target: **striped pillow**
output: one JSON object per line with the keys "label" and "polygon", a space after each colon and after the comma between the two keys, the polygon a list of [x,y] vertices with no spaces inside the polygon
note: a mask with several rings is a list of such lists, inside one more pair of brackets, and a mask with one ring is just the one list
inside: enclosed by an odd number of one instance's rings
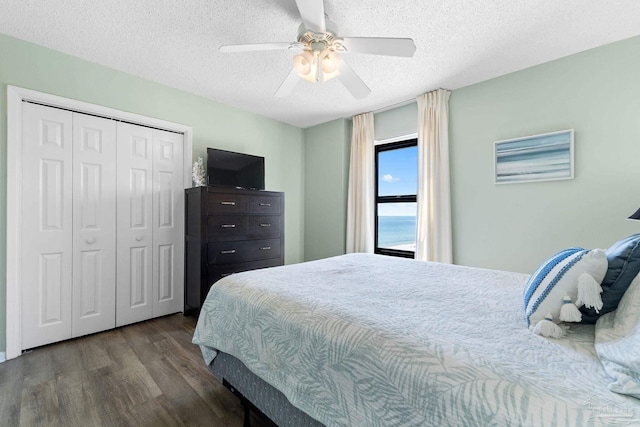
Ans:
{"label": "striped pillow", "polygon": [[560,313],[565,295],[569,295],[574,303],[577,297],[578,279],[581,274],[588,273],[599,283],[601,283],[607,270],[607,258],[605,252],[600,249],[589,250],[581,248],[569,248],[558,253],[541,265],[531,276],[525,288],[524,296],[525,315],[528,327],[535,325],[548,314],[552,315],[555,322],[559,322]]}

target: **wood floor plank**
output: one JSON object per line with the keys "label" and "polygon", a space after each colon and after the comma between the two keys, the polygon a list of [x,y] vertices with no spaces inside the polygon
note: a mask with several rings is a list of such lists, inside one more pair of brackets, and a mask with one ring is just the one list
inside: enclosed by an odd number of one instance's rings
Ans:
{"label": "wood floor plank", "polygon": [[218,418],[210,409],[195,391],[173,367],[166,359],[161,359],[152,362],[148,367],[150,373],[162,391],[163,396],[172,402],[176,415],[187,425],[202,425],[213,418]]}
{"label": "wood floor plank", "polygon": [[[191,343],[196,319],[177,314],[108,331],[34,349],[18,358],[0,364],[0,423],[1,427],[26,426],[92,426],[132,426],[155,427],[194,426],[239,427],[243,425],[243,409],[239,401],[206,368],[199,347]],[[266,424],[252,416],[252,426],[261,427]]]}
{"label": "wood floor plank", "polygon": [[85,425],[86,420],[100,420],[98,408],[100,401],[97,395],[93,392],[91,382],[86,373],[82,373],[79,380],[75,377],[59,377],[56,381],[56,391],[59,407],[59,415],[62,426],[81,426]]}
{"label": "wood floor plank", "polygon": [[[138,421],[138,425],[143,426],[166,427],[190,427],[186,424],[179,418],[177,411],[174,410],[172,402],[164,396],[162,395],[156,398],[136,407],[135,415]],[[208,425],[213,426],[217,425],[214,420],[210,420]]]}
{"label": "wood floor plank", "polygon": [[54,345],[42,347],[41,351],[31,351],[23,356],[25,358],[23,368],[24,381],[26,386],[34,386],[46,382],[51,381],[55,379],[55,371],[52,369],[42,369],[42,366],[50,367],[54,365],[52,354],[52,348],[59,347]]}
{"label": "wood floor plank", "polygon": [[9,427],[18,426],[20,423],[20,417],[22,397],[22,390],[24,382],[24,364],[22,360],[15,364],[16,368],[10,369],[7,362],[0,364],[0,414],[3,425]]}
{"label": "wood floor plank", "polygon": [[[104,332],[106,333],[97,334],[73,340],[72,344],[77,344],[81,352],[81,359],[85,370],[92,371],[107,367],[113,364],[113,362],[106,350],[105,342],[107,342],[115,335],[110,332]],[[66,343],[60,343],[63,345]]]}
{"label": "wood floor plank", "polygon": [[36,425],[57,426],[61,425],[59,414],[59,404],[55,388],[55,379],[50,381],[42,382],[25,387],[22,391],[22,400],[20,420],[20,425]]}
{"label": "wood floor plank", "polygon": [[82,353],[77,350],[77,343],[69,342],[65,342],[55,347],[55,351],[50,351],[51,363],[52,363],[50,368],[53,372],[54,379],[58,379],[60,377],[64,377],[77,383],[81,381],[83,372],[78,366],[82,366],[83,358]]}

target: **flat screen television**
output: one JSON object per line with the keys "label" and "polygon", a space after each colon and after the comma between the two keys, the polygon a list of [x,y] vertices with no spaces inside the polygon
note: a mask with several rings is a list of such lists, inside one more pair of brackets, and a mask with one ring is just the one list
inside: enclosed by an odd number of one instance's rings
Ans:
{"label": "flat screen television", "polygon": [[265,190],[264,177],[264,157],[256,156],[211,148],[207,148],[207,184],[210,186],[218,186],[260,190]]}

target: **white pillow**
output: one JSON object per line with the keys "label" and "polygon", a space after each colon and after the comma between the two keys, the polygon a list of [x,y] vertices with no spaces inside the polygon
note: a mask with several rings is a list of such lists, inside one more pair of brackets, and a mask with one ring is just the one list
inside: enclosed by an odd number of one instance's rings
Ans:
{"label": "white pillow", "polygon": [[524,297],[525,313],[528,326],[534,326],[547,315],[551,314],[555,323],[559,323],[560,313],[563,303],[563,296],[568,295],[571,299],[575,304],[578,294],[578,278],[584,273],[590,274],[599,285],[606,274],[608,264],[605,251],[599,249],[589,250],[581,248],[571,248],[562,251],[543,263],[531,276],[525,288]]}
{"label": "white pillow", "polygon": [[595,348],[605,370],[613,378],[613,382],[609,384],[609,389],[614,392],[628,395],[640,399],[640,274],[638,274],[624,294],[616,311],[605,314],[597,320],[595,328]]}

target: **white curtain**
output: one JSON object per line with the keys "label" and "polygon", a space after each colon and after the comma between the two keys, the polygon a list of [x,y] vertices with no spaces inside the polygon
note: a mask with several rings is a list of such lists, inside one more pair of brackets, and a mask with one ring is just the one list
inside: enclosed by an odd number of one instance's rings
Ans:
{"label": "white curtain", "polygon": [[346,253],[362,252],[373,253],[374,247],[374,120],[373,113],[365,113],[353,117],[353,125],[349,174],[346,249]]}
{"label": "white curtain", "polygon": [[450,91],[440,89],[417,97],[418,109],[418,159],[417,232],[415,258],[421,260],[452,263],[452,256],[451,209],[450,194],[449,151],[448,129],[449,103]]}

